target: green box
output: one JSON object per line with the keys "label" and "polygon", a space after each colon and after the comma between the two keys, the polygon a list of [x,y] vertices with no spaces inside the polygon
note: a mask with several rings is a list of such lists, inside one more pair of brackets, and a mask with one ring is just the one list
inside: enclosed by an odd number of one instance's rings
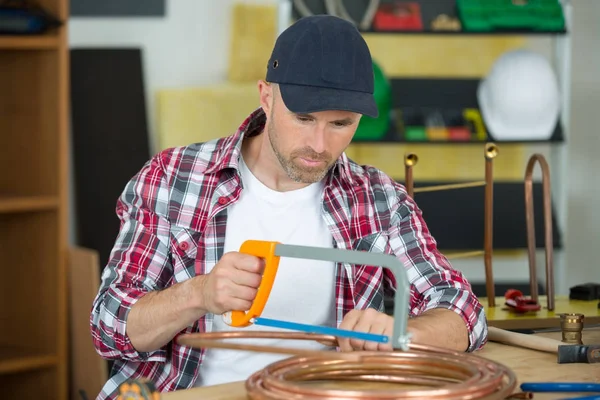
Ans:
{"label": "green box", "polygon": [[404,135],[406,141],[427,141],[428,139],[425,127],[421,126],[406,126]]}
{"label": "green box", "polygon": [[565,27],[565,21],[563,11],[559,0],[456,0],[457,11],[464,31],[522,30],[523,29],[535,31],[563,31]]}

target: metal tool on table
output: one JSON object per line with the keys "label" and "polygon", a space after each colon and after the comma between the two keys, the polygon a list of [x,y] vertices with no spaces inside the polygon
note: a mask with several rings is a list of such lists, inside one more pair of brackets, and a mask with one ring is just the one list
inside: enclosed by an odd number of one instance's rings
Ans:
{"label": "metal tool on table", "polygon": [[530,312],[535,312],[541,310],[541,305],[535,300],[529,297],[524,296],[520,290],[514,289],[509,289],[505,294],[505,305],[512,311],[520,314]]}
{"label": "metal tool on table", "polygon": [[232,327],[246,327],[253,324],[295,330],[304,332],[325,334],[342,337],[376,341],[385,343],[389,341],[388,336],[357,332],[322,326],[301,324],[285,321],[263,318],[261,315],[268,299],[274,282],[281,257],[285,257],[353,264],[379,266],[390,269],[395,276],[397,287],[395,295],[394,318],[393,332],[391,342],[393,348],[407,351],[410,337],[407,331],[409,296],[409,281],[404,267],[398,259],[391,255],[341,249],[291,245],[270,241],[249,240],[244,242],[240,248],[240,252],[256,256],[265,259],[265,265],[262,280],[251,308],[247,311],[233,311],[223,314],[223,320]]}
{"label": "metal tool on table", "polygon": [[488,340],[545,352],[557,354],[557,364],[576,363],[600,363],[600,345],[570,344],[565,344],[564,342],[550,338],[540,337],[504,330],[490,326],[488,329]]}

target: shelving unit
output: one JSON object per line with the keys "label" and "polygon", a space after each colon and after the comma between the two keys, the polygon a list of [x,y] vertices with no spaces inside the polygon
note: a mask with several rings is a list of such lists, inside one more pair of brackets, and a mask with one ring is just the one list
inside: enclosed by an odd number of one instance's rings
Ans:
{"label": "shelving unit", "polygon": [[[0,151],[0,248],[2,275],[0,286],[0,320],[2,324],[0,335],[0,385],[3,400],[39,398],[60,400],[68,398],[66,253],[67,242],[68,82],[68,49],[66,25],[42,35],[0,35],[0,137],[3,141]],[[62,21],[67,21],[68,0],[44,0],[35,2]]]}
{"label": "shelving unit", "polygon": [[484,121],[482,120],[482,128],[486,131],[486,136],[480,139],[470,140],[407,140],[402,129],[397,122],[397,116],[403,111],[407,110],[415,112],[428,109],[450,112],[460,115],[465,109],[478,110],[476,92],[479,85],[480,79],[470,78],[404,78],[390,78],[390,82],[392,97],[392,109],[396,117],[392,117],[390,121],[390,130],[382,140],[354,140],[354,144],[379,143],[408,143],[431,144],[468,144],[473,143],[481,145],[490,141],[500,144],[555,143],[564,141],[562,123],[558,122],[550,139],[542,141],[514,141],[498,140],[491,135]]}
{"label": "shelving unit", "polygon": [[[422,9],[422,18],[425,30],[378,31],[373,28],[361,31],[368,37],[384,35],[404,35],[408,37],[464,37],[468,40],[485,40],[489,38],[508,37],[547,37],[553,39],[553,63],[558,76],[561,93],[561,118],[551,138],[545,141],[498,141],[491,137],[480,140],[458,141],[424,140],[406,140],[401,131],[393,122],[387,135],[380,141],[357,140],[352,143],[362,148],[373,145],[396,145],[400,149],[414,145],[450,145],[454,148],[461,146],[483,146],[486,141],[492,141],[499,145],[501,157],[505,157],[509,146],[550,145],[549,160],[551,171],[552,202],[555,213],[555,249],[560,248],[555,254],[555,274],[556,290],[558,294],[568,292],[568,288],[564,287],[566,270],[564,251],[566,244],[567,209],[566,205],[568,189],[567,170],[567,155],[570,97],[570,65],[571,49],[570,38],[572,7],[571,0],[561,0],[566,29],[554,31],[536,31],[522,30],[482,32],[452,31],[432,31],[427,24],[434,17]],[[476,92],[480,77],[455,77],[448,76],[423,77],[388,75],[392,86],[393,106],[395,110],[410,107],[419,106],[426,107],[444,100],[444,96],[435,96],[441,92],[452,93],[452,96],[446,96],[445,101],[450,98],[453,103],[450,107],[477,107]],[[278,0],[278,32],[282,32],[291,22],[295,14],[292,0]],[[434,234],[437,226],[445,226],[432,215],[439,207],[434,206],[436,202],[433,195],[426,200],[420,199],[419,203],[427,216],[431,230]],[[507,192],[502,198],[508,199],[511,191],[519,190],[522,194],[523,180],[518,181],[495,181],[494,203],[506,188]],[[430,11],[435,3],[436,13],[454,14],[454,2],[449,0],[426,0]],[[483,196],[483,190],[476,192],[478,188],[457,191],[464,196]],[[323,6],[315,6],[316,2],[305,2],[309,7],[314,6],[313,13],[324,13]],[[536,232],[542,232],[541,218],[536,218]],[[434,182],[422,181],[417,185],[449,183],[438,181]],[[404,149],[397,157],[397,162],[400,168]],[[534,192],[539,192],[542,186],[534,183]],[[544,247],[544,242],[537,239],[537,247]],[[534,202],[541,201],[541,196],[535,195]],[[482,225],[483,213],[476,223]],[[524,204],[522,200],[518,208],[524,210]],[[525,237],[524,220],[521,236]],[[400,176],[393,176],[400,182],[404,179]],[[494,218],[505,219],[506,215],[499,217],[496,213]],[[516,215],[515,223],[523,216]],[[440,243],[445,241],[439,232]],[[536,214],[542,208],[535,206]],[[471,250],[467,248],[454,248],[460,250]],[[447,234],[448,242],[453,239]],[[473,214],[466,209],[466,215]],[[456,199],[453,204],[462,202]],[[498,238],[496,231],[493,237]],[[470,246],[475,243],[471,239]],[[481,248],[480,244],[473,248]],[[512,241],[506,240],[505,245]]]}

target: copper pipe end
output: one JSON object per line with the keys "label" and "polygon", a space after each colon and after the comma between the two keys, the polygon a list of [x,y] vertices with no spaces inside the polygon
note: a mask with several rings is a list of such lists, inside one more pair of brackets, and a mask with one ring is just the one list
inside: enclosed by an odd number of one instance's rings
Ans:
{"label": "copper pipe end", "polygon": [[418,162],[418,156],[414,153],[406,153],[404,157],[404,162],[405,166],[411,167],[416,165]]}
{"label": "copper pipe end", "polygon": [[404,155],[405,173],[405,185],[408,194],[411,198],[414,197],[414,188],[413,171],[413,167],[417,164],[418,160],[418,156],[413,153],[408,153]]}
{"label": "copper pipe end", "polygon": [[504,400],[528,399],[533,399],[534,397],[533,393],[531,392],[518,392],[520,393],[515,393],[509,396]]}
{"label": "copper pipe end", "polygon": [[494,158],[499,154],[499,150],[497,145],[494,143],[487,143],[485,147],[485,158],[489,160],[493,159]]}

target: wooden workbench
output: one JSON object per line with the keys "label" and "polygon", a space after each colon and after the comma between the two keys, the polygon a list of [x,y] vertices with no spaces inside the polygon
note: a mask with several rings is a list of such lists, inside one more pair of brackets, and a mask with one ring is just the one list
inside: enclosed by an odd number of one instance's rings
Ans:
{"label": "wooden workbench", "polygon": [[[527,349],[518,348],[496,343],[489,343],[476,354],[506,365],[514,371],[519,381],[515,391],[520,392],[518,385],[523,382],[600,382],[600,364],[557,364],[555,355]],[[247,400],[243,381],[234,383],[198,388],[161,394],[161,400]],[[584,343],[600,343],[600,328],[593,328],[584,331],[583,336]],[[573,397],[584,394],[563,393],[559,394],[536,394],[534,399],[553,399]],[[551,333],[539,333],[535,335],[560,339],[561,335],[558,331]],[[330,386],[349,385],[350,383],[332,382]],[[360,386],[365,388],[369,385],[382,385],[375,383],[364,383]]]}
{"label": "wooden workbench", "polygon": [[524,314],[517,314],[506,309],[504,305],[505,301],[503,297],[497,297],[493,308],[488,307],[488,303],[487,298],[480,298],[479,301],[485,307],[488,324],[503,329],[535,329],[560,327],[560,314],[567,313],[580,313],[585,315],[585,326],[600,324],[600,310],[598,307],[598,300],[590,301],[585,301],[569,300],[568,296],[559,296],[555,297],[555,311],[548,311],[546,307],[546,296],[540,296],[538,301],[542,307],[541,311]]}

